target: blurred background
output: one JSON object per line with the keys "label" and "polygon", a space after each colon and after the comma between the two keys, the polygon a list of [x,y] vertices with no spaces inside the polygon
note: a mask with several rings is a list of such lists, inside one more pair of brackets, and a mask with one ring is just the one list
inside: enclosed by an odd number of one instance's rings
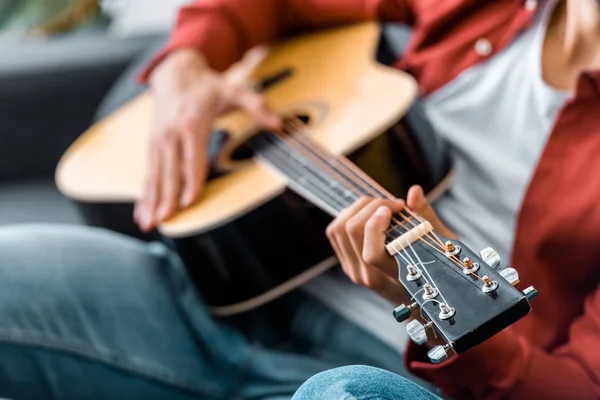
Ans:
{"label": "blurred background", "polygon": [[135,84],[135,73],[163,43],[176,17],[176,10],[186,1],[182,0],[0,0],[0,224],[19,222],[55,222],[78,223],[82,221],[74,206],[60,195],[54,185],[53,176],[56,165],[63,152],[91,123],[143,89]]}

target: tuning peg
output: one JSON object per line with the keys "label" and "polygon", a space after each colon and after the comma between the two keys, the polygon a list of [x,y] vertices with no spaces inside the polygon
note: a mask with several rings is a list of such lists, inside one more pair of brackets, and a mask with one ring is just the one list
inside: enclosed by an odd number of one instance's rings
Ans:
{"label": "tuning peg", "polygon": [[508,267],[504,269],[503,269],[499,272],[502,277],[509,282],[513,286],[519,283],[519,281],[520,281],[518,272],[513,268]]}
{"label": "tuning peg", "polygon": [[399,323],[404,321],[408,319],[410,316],[412,312],[418,305],[416,302],[408,306],[404,304],[399,305],[393,312],[394,317]]}
{"label": "tuning peg", "polygon": [[527,298],[530,302],[531,301],[536,297],[538,296],[538,292],[533,286],[527,287],[529,288],[524,289],[523,293]]}
{"label": "tuning peg", "polygon": [[448,359],[448,351],[450,350],[450,346],[448,345],[437,345],[427,352],[428,357],[432,363],[437,364],[438,364]]}
{"label": "tuning peg", "polygon": [[413,320],[407,324],[406,330],[409,336],[414,343],[418,345],[422,345],[426,343],[428,339],[427,334],[427,329],[432,326],[432,322],[429,322],[424,325],[417,320]]}
{"label": "tuning peg", "polygon": [[494,249],[490,247],[486,247],[480,251],[480,256],[482,260],[492,268],[497,271],[501,270],[502,265],[500,257]]}

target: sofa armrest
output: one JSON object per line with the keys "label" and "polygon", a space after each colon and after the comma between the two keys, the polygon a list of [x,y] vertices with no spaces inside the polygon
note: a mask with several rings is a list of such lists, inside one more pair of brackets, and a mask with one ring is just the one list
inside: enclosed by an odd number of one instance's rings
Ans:
{"label": "sofa armrest", "polygon": [[147,46],[155,41],[156,37],[143,37],[120,39],[103,34],[88,34],[63,38],[45,42],[13,44],[13,48],[3,49],[4,56],[0,59],[0,181],[39,176],[51,176],[60,157],[74,139],[88,127],[102,98],[120,74]]}

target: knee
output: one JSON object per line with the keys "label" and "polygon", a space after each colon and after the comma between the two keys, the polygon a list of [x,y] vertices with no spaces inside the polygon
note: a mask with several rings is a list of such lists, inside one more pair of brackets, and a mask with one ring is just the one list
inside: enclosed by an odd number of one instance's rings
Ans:
{"label": "knee", "polygon": [[308,400],[324,398],[346,400],[355,398],[392,399],[399,399],[403,398],[431,400],[438,398],[410,380],[385,370],[367,366],[347,366],[326,371],[313,376],[300,387],[294,396],[292,400]]}

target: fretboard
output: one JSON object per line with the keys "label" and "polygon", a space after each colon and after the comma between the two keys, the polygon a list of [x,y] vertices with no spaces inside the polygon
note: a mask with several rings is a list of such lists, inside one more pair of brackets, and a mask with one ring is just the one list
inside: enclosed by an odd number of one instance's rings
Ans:
{"label": "fretboard", "polygon": [[[284,136],[271,132],[260,132],[248,141],[248,146],[254,150],[256,156],[264,163],[269,166],[277,173],[285,178],[290,189],[331,215],[336,216],[345,208],[351,205],[361,196],[387,198],[383,190],[370,178],[355,165],[330,153],[313,141],[306,135],[300,133],[296,136]],[[407,231],[397,224],[392,223],[392,229],[388,234],[388,242]],[[419,222],[411,218],[414,224]]]}

